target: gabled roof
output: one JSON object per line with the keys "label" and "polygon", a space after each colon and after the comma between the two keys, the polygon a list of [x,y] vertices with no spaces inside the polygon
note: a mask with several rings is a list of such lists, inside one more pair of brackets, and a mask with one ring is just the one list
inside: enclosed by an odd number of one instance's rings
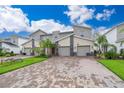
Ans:
{"label": "gabled roof", "polygon": [[114,26],[105,33],[103,34],[106,35],[107,34],[117,27],[121,25],[124,25],[124,21],[123,23],[118,24]]}
{"label": "gabled roof", "polygon": [[87,26],[75,25],[72,26],[74,27],[78,27],[82,28],[93,29],[91,27]]}
{"label": "gabled roof", "polygon": [[87,38],[75,35],[74,33],[71,34],[66,36],[58,39],[59,40],[54,41],[56,42],[60,41],[64,39],[73,35],[78,38],[90,41],[94,41],[91,39]]}
{"label": "gabled roof", "polygon": [[33,40],[30,40],[26,42],[21,45],[25,45],[27,43],[31,42]]}
{"label": "gabled roof", "polygon": [[38,32],[43,32],[44,34],[48,34],[40,29],[38,29],[38,30],[34,32],[29,35],[30,36]]}
{"label": "gabled roof", "polygon": [[75,34],[73,33],[71,34],[70,34],[61,38],[60,38],[54,42],[62,41],[60,40],[62,40]]}
{"label": "gabled roof", "polygon": [[[61,32],[58,34],[62,35],[60,34],[67,34],[65,33],[70,34],[74,32],[72,31],[69,31],[65,32]],[[43,36],[52,36],[54,34],[52,33],[48,33],[50,34],[40,35]]]}
{"label": "gabled roof", "polygon": [[6,43],[6,44],[18,47],[19,46],[10,42],[2,41],[0,41],[0,43]]}
{"label": "gabled roof", "polygon": [[86,40],[91,41],[95,41],[93,40],[88,38],[75,35],[74,34],[75,37]]}

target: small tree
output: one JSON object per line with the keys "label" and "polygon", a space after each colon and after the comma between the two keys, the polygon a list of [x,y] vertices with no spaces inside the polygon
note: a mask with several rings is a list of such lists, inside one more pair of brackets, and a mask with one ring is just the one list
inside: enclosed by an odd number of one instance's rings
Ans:
{"label": "small tree", "polygon": [[1,47],[0,49],[0,56],[4,55],[3,54],[3,51],[2,53],[3,49]]}
{"label": "small tree", "polygon": [[39,57],[43,52],[43,48],[41,47],[36,47],[32,49],[32,50],[36,52]]}
{"label": "small tree", "polygon": [[47,54],[48,56],[51,55],[51,48],[54,48],[55,46],[54,42],[53,44],[52,41],[49,39],[45,39],[47,40],[43,40],[40,42],[40,46],[45,49],[46,56]]}

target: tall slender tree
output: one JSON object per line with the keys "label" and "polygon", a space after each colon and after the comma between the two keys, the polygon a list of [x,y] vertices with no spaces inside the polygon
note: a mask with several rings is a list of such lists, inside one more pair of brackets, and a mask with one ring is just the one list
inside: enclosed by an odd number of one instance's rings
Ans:
{"label": "tall slender tree", "polygon": [[105,35],[101,35],[97,34],[97,36],[95,46],[99,47],[98,48],[99,53],[102,53],[107,52],[108,41],[107,40]]}

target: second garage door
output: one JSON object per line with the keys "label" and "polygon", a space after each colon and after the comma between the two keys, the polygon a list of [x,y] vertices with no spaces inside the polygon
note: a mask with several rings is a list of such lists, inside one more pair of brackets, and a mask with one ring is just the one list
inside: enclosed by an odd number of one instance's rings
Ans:
{"label": "second garage door", "polygon": [[26,48],[25,50],[24,48],[24,53],[26,53],[26,55],[31,55],[31,49],[30,48]]}
{"label": "second garage door", "polygon": [[64,47],[60,47],[59,46],[58,51],[59,56],[70,56],[70,47],[68,46],[62,46]]}
{"label": "second garage door", "polygon": [[90,53],[90,46],[78,46],[77,49],[77,56],[86,56],[88,54],[86,53]]}

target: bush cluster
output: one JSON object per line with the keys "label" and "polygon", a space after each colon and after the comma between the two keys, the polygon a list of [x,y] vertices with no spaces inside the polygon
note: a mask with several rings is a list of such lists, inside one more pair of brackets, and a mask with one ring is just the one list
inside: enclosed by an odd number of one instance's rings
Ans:
{"label": "bush cluster", "polygon": [[118,58],[118,54],[114,51],[111,50],[109,51],[104,54],[105,56],[105,58],[110,59],[114,59]]}
{"label": "bush cluster", "polygon": [[110,49],[112,50],[110,50],[105,53],[97,54],[97,56],[96,54],[97,58],[106,59],[124,59],[124,49],[120,51],[119,55],[115,50]]}
{"label": "bush cluster", "polygon": [[120,52],[120,54],[124,60],[124,49],[121,49]]}
{"label": "bush cluster", "polygon": [[9,56],[14,56],[17,55],[12,52],[7,52],[2,49],[0,49],[0,56],[11,57]]}

